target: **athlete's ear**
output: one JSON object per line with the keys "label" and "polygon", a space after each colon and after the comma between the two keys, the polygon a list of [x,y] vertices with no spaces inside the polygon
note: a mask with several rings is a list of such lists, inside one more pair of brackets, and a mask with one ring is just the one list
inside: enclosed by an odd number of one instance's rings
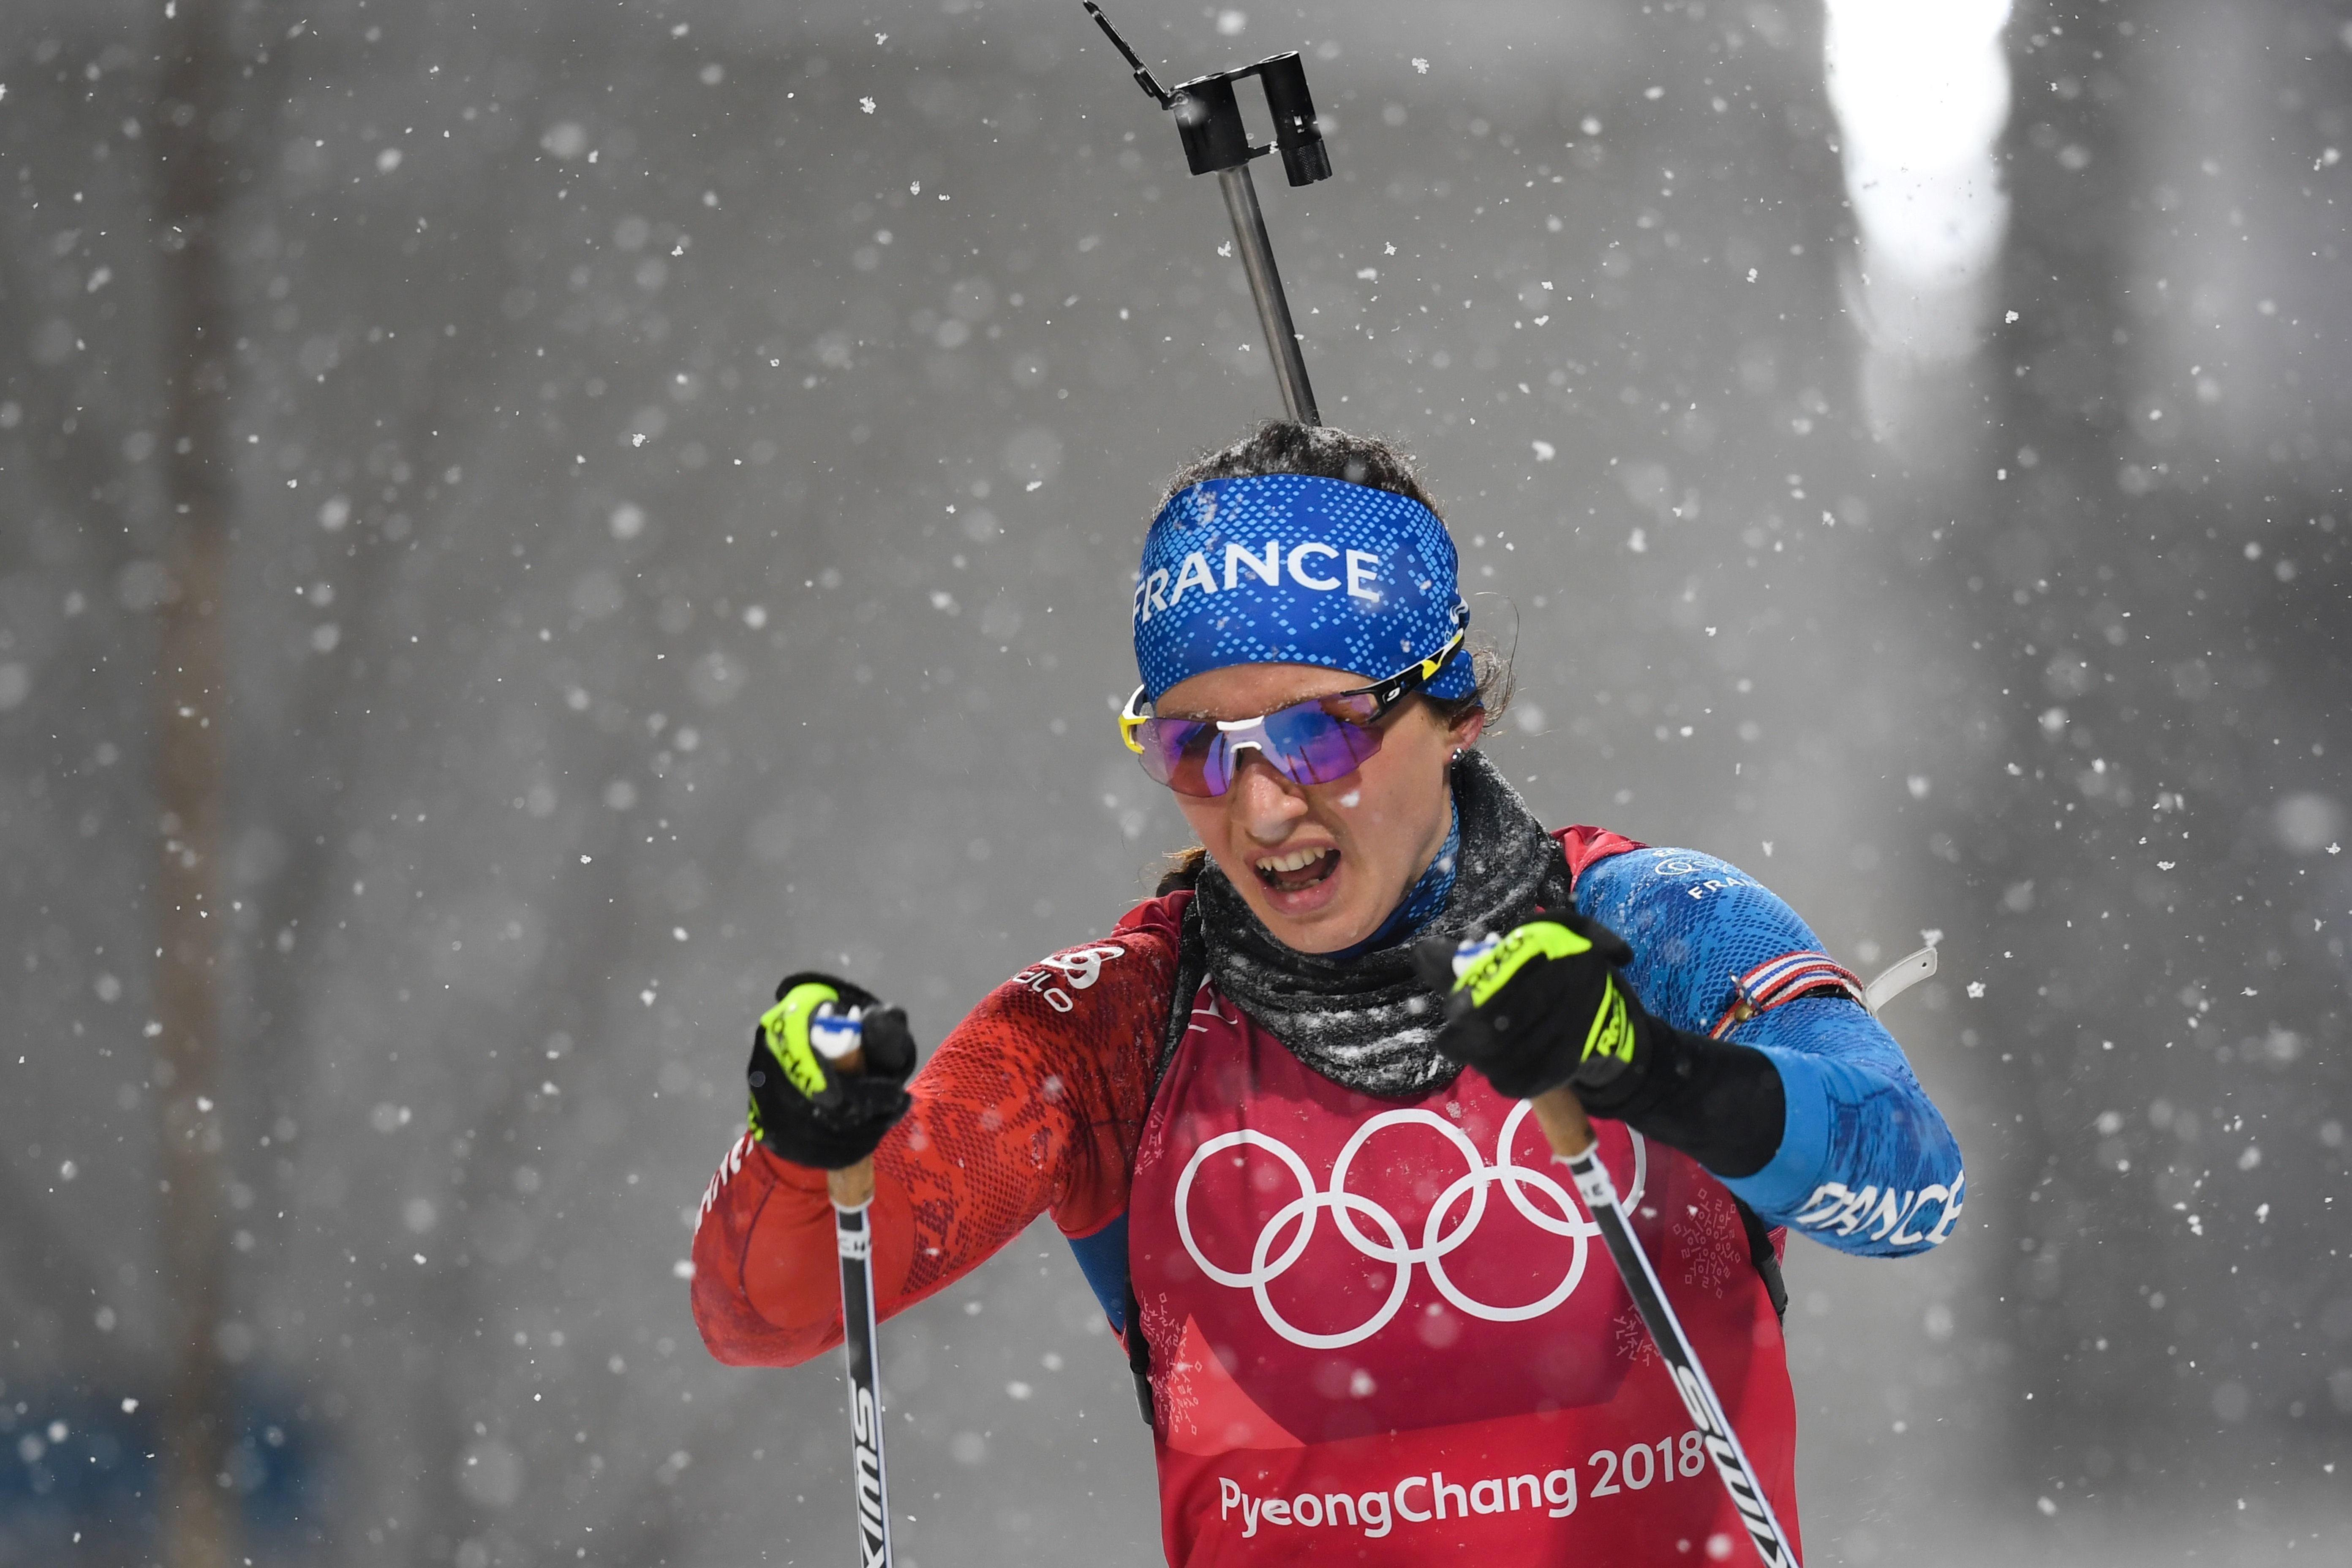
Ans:
{"label": "athlete's ear", "polygon": [[1448,732],[1448,742],[1457,752],[1475,745],[1482,734],[1488,718],[1483,706],[1469,710],[1454,721]]}

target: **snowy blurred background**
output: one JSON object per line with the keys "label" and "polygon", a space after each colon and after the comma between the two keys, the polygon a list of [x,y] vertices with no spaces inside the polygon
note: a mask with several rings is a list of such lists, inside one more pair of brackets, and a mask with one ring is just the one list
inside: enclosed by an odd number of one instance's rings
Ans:
{"label": "snowy blurred background", "polygon": [[[1115,742],[1132,552],[1161,476],[1278,405],[1220,205],[1071,0],[10,1],[0,44],[0,1563],[678,1564],[841,1562],[850,1542],[836,1369],[726,1371],[700,1349],[679,1277],[693,1205],[740,1119],[745,1030],[779,972],[835,963],[908,1004],[926,1041],[1027,960],[1106,929],[1181,823]],[[2352,27],[2324,0],[1827,0],[1150,5],[1115,9],[1163,79],[1303,48],[1339,175],[1304,192],[1259,179],[1327,416],[1419,452],[1462,540],[1477,619],[1517,649],[1521,701],[1495,751],[1543,816],[1719,851],[1773,884],[1864,972],[1935,940],[1943,973],[1888,1014],[1969,1155],[1969,1223],[1939,1256],[1899,1266],[1790,1255],[1810,1563],[2294,1563],[2340,1549],[2352,1396],[2345,858],[2352,310],[2345,299]],[[1150,1452],[1120,1363],[1066,1248],[1048,1227],[884,1334],[904,1558],[923,1565],[1157,1562]]]}

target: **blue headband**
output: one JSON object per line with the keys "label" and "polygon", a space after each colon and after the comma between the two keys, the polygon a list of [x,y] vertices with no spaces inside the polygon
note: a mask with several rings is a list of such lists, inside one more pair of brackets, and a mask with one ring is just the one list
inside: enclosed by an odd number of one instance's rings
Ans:
{"label": "blue headband", "polygon": [[[1242,663],[1289,662],[1344,669],[1379,681],[1441,651],[1468,619],[1457,588],[1457,552],[1442,521],[1421,503],[1389,491],[1324,478],[1284,474],[1207,480],[1170,500],[1147,532],[1131,608],[1138,671],[1152,700],[1192,675]],[[1433,697],[1459,698],[1475,690],[1471,660],[1457,656],[1424,688]]]}

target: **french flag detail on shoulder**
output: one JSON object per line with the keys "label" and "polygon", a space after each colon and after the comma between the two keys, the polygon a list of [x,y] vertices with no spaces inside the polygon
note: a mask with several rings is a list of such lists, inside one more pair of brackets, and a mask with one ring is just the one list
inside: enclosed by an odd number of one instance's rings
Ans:
{"label": "french flag detail on shoulder", "polygon": [[1762,1015],[1782,1003],[1833,988],[1858,1003],[1864,1003],[1864,984],[1856,975],[1821,952],[1799,951],[1762,963],[1734,980],[1734,997],[1709,1030],[1709,1037],[1720,1039],[1738,1025]]}

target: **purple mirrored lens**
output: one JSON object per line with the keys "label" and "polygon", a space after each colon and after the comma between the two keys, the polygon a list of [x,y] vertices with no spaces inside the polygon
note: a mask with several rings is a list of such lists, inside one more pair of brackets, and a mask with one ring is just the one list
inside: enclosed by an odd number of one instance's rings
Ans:
{"label": "purple mirrored lens", "polygon": [[1205,787],[1202,780],[1204,762],[1217,734],[1213,721],[1152,718],[1139,726],[1135,736],[1143,748],[1139,760],[1145,773],[1156,782],[1187,795],[1204,795],[1222,792]]}
{"label": "purple mirrored lens", "polygon": [[1349,775],[1380,750],[1380,732],[1333,716],[1318,702],[1310,700],[1265,716],[1260,724],[1235,730],[1223,730],[1213,721],[1148,719],[1137,731],[1143,769],[1156,781],[1189,796],[1212,797],[1224,794],[1248,752],[1255,750],[1292,782],[1302,784],[1326,784]]}
{"label": "purple mirrored lens", "polygon": [[1337,718],[1317,702],[1298,704],[1265,717],[1265,727],[1270,752],[1289,763],[1283,769],[1296,784],[1323,784],[1347,776],[1381,748],[1380,732]]}

